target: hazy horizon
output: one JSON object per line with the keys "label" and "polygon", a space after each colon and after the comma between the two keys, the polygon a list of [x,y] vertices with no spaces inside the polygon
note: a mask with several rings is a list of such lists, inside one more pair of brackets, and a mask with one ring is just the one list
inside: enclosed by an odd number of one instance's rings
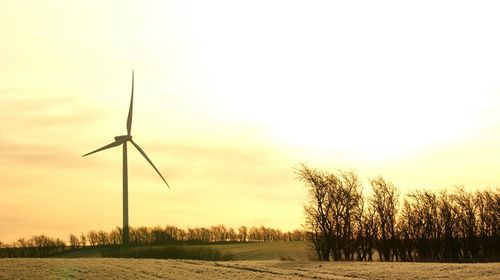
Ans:
{"label": "hazy horizon", "polygon": [[420,1],[416,3],[393,1],[362,2],[302,1],[105,1],[7,1],[0,2],[0,29],[3,39],[0,45],[0,116],[4,121],[0,138],[0,241],[7,242],[37,234],[66,238],[68,234],[122,226],[121,149],[111,149],[84,159],[81,155],[112,141],[115,136],[124,134],[129,100],[131,71],[135,70],[134,136],[173,188],[168,189],[137,151],[129,149],[129,209],[131,226],[175,225],[183,228],[221,224],[231,227],[261,225],[289,230],[298,229],[303,222],[303,206],[307,191],[295,177],[293,168],[301,163],[328,170],[354,168],[367,189],[367,179],[381,175],[404,191],[414,189],[446,189],[463,184],[467,190],[499,187],[500,156],[500,39],[496,35],[500,20],[497,15],[500,5],[495,2]]}

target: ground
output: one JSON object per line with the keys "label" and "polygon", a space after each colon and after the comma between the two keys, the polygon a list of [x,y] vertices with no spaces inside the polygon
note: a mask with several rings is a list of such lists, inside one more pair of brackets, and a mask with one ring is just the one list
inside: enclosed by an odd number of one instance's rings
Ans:
{"label": "ground", "polygon": [[178,260],[124,259],[100,258],[79,258],[65,259],[59,258],[49,259],[0,259],[0,279],[165,279],[305,279],[448,279],[500,279],[500,263],[472,264],[414,263],[348,262],[287,261],[230,261],[226,262]]}
{"label": "ground", "polygon": [[[314,252],[310,243],[301,241],[288,241],[286,242],[255,242],[233,243],[212,244],[204,245],[186,245],[186,247],[195,247],[199,246],[215,248],[225,255],[229,256],[233,260],[237,261],[244,260],[253,260],[257,261],[264,260],[278,260],[301,261],[314,260],[316,257]],[[106,249],[98,248],[87,248],[74,251],[66,252],[58,255],[57,257],[66,258],[90,258],[101,257],[101,251]]]}

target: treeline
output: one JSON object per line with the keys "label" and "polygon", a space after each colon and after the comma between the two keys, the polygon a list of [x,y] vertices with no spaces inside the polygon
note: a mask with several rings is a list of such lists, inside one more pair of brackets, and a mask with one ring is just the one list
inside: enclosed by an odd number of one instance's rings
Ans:
{"label": "treeline", "polygon": [[302,165],[296,170],[299,180],[305,183],[309,193],[309,200],[305,206],[306,220],[305,226],[319,259],[326,261],[331,260],[347,260],[372,261],[375,251],[381,261],[435,261],[460,262],[500,261],[500,189],[469,192],[459,186],[452,192],[433,192],[425,190],[412,192],[405,195],[400,204],[400,192],[393,184],[380,177],[369,180],[372,192],[370,196],[364,196],[362,185],[356,173],[351,171],[324,172]]}
{"label": "treeline", "polygon": [[[129,231],[130,245],[150,245],[173,244],[194,244],[234,242],[265,242],[288,241],[305,241],[307,238],[307,234],[300,230],[288,231],[284,232],[279,229],[275,229],[262,226],[258,227],[251,227],[241,226],[237,229],[220,225],[208,227],[200,227],[183,229],[173,226],[157,227],[130,227]],[[69,250],[73,250],[79,248],[105,246],[114,246],[122,244],[122,229],[118,227],[108,232],[101,230],[92,230],[85,234],[70,234],[68,245],[60,239],[54,239],[44,235],[34,236],[27,240],[22,238],[11,244],[4,244],[0,242],[0,257],[48,257]]]}
{"label": "treeline", "polygon": [[0,257],[46,257],[54,255],[58,253],[64,252],[66,249],[66,243],[58,238],[53,238],[43,235],[36,235],[28,239],[22,238],[12,244],[4,244],[0,241]]}
{"label": "treeline", "polygon": [[[130,227],[129,232],[129,243],[133,245],[143,245],[181,242],[182,243],[202,243],[225,242],[263,242],[286,241],[299,241],[306,240],[306,234],[299,230],[283,232],[279,229],[268,228],[263,226],[257,227],[251,227],[241,226],[237,229],[220,225],[216,225],[209,227],[200,227],[184,229],[173,226],[159,227]],[[122,232],[122,228],[118,227],[109,232],[102,231],[89,231],[86,235],[82,234],[78,235],[70,234],[70,246],[74,248],[88,245],[92,246],[115,245],[121,244]]]}

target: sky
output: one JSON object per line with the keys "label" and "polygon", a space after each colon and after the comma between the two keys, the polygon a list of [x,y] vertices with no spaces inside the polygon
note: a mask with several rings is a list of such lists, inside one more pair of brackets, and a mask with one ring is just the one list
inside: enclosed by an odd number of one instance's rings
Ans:
{"label": "sky", "polygon": [[122,152],[119,146],[84,158],[80,156],[113,141],[113,137],[125,134],[132,70],[135,74],[135,93],[132,135],[173,187],[169,190],[141,155],[129,145],[129,214],[131,226],[175,225],[183,228],[221,224],[231,227],[261,225],[289,230],[301,227],[307,192],[293,172],[300,163],[326,170],[354,168],[368,189],[368,179],[381,175],[404,191],[419,189],[444,190],[463,184],[468,190],[499,187],[500,154],[500,38],[498,34],[500,5],[494,1],[149,1],[50,1],[4,0],[0,2],[0,117],[2,121],[0,137],[0,241],[9,242],[36,234],[65,238],[70,234],[97,229],[110,230],[122,223]]}

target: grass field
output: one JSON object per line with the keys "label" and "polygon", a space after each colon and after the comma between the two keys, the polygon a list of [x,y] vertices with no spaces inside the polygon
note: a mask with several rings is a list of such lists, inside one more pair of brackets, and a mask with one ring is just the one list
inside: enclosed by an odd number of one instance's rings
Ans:
{"label": "grass field", "polygon": [[500,279],[500,263],[480,264],[405,263],[353,262],[283,261],[235,261],[223,262],[180,260],[124,259],[104,258],[62,259],[60,258],[46,259],[0,259],[0,279],[136,279],[259,279],[342,279],[346,280],[355,279],[485,279],[489,280]]}
{"label": "grass field", "polygon": [[277,260],[300,261],[305,261],[315,259],[314,253],[312,250],[311,244],[307,242],[296,241],[294,242],[277,242],[255,243],[247,243],[225,244],[210,245],[210,246],[219,250],[223,253],[232,257],[232,260]]}
{"label": "grass field", "polygon": [[[223,256],[228,256],[230,260],[277,260],[302,261],[313,260],[315,257],[309,242],[296,242],[278,242],[236,243],[202,245],[184,245],[187,247],[207,247],[217,249]],[[81,258],[102,257],[104,248],[89,248],[74,251],[58,255],[57,258]]]}
{"label": "grass field", "polygon": [[212,261],[116,258],[100,258],[103,248],[90,248],[66,253],[55,258],[31,259],[27,258],[19,259],[0,259],[0,280],[5,279],[251,279],[342,279],[346,280],[355,279],[485,279],[489,280],[500,279],[500,263],[462,264],[428,263],[407,263],[395,262],[391,263],[371,262],[327,262],[309,261],[314,256],[309,244],[305,242],[277,242],[273,243],[243,243],[200,245],[184,245],[190,248],[203,246],[216,249],[225,255],[231,256],[232,261]]}

